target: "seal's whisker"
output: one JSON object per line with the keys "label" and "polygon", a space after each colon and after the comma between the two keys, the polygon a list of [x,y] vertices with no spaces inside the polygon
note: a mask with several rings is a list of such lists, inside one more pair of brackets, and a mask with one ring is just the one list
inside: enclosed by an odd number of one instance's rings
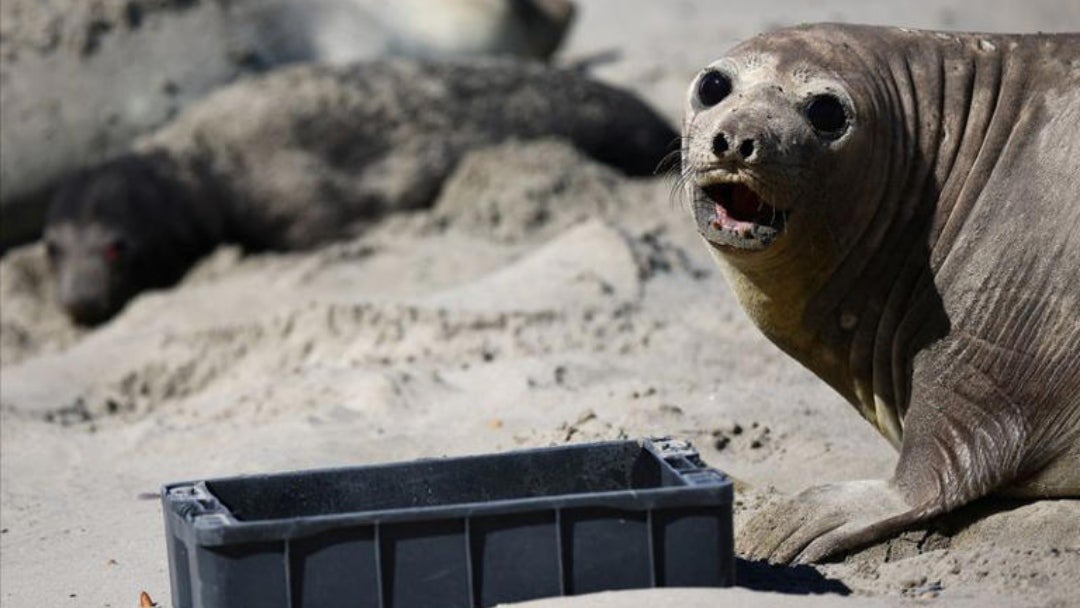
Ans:
{"label": "seal's whisker", "polygon": [[668,174],[680,170],[681,150],[672,150],[666,154],[661,159],[654,170],[653,175]]}
{"label": "seal's whisker", "polygon": [[669,192],[669,206],[673,208],[677,205],[681,206],[690,202],[684,195],[686,186],[692,177],[692,173],[684,170],[677,175],[673,181],[672,186]]}

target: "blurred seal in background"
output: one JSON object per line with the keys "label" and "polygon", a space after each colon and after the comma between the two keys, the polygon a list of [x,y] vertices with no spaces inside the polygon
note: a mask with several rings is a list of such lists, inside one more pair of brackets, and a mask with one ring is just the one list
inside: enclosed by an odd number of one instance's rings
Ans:
{"label": "blurred seal in background", "polygon": [[511,139],[562,138],[590,156],[630,175],[650,175],[679,138],[674,128],[633,95],[588,79],[576,71],[551,68],[540,63],[493,58],[468,62],[436,62],[400,59],[358,63],[350,66],[302,65],[245,80],[220,90],[187,110],[175,122],[139,141],[133,152],[70,178],[55,197],[46,228],[46,243],[57,276],[59,301],[77,322],[93,325],[110,317],[136,292],[174,282],[197,259],[222,242],[237,242],[249,250],[305,248],[357,233],[366,224],[389,212],[430,206],[458,161],[469,151]]}
{"label": "blurred seal in background", "polygon": [[355,62],[397,53],[445,59],[462,56],[509,54],[545,60],[555,51],[573,20],[573,4],[565,0],[211,0],[4,0],[0,5],[0,143],[0,206],[5,220],[0,225],[0,249],[37,238],[43,225],[46,204],[59,180],[79,169],[121,155],[136,137],[152,131],[213,90],[245,74],[268,71],[292,62]]}

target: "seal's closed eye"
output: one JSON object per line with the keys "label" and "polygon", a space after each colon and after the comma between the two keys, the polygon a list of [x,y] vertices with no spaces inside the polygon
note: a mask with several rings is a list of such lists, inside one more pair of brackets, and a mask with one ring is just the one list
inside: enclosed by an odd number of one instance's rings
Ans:
{"label": "seal's closed eye", "polygon": [[730,79],[725,75],[716,71],[710,71],[702,76],[698,86],[698,97],[703,106],[710,107],[719,103],[731,93],[732,89],[732,84]]}
{"label": "seal's closed eye", "polygon": [[104,249],[104,256],[107,261],[111,263],[116,263],[123,257],[124,257],[127,251],[127,243],[122,239],[116,238],[109,242]]}

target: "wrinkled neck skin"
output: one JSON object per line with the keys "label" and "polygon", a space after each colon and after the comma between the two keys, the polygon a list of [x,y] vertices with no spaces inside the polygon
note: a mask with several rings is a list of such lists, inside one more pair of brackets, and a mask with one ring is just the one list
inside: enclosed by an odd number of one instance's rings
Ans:
{"label": "wrinkled neck skin", "polygon": [[[726,279],[738,296],[743,308],[765,334],[787,352],[799,360],[805,360],[807,355],[815,351],[814,333],[803,321],[809,304],[808,294],[818,293],[823,289],[838,263],[836,245],[827,236],[822,217],[799,217],[796,226],[804,226],[809,222],[821,225],[819,230],[791,231],[764,252],[750,254],[722,249],[716,246],[709,247]],[[807,256],[807,250],[815,253]]]}
{"label": "wrinkled neck skin", "polygon": [[840,39],[811,46],[816,64],[834,66],[855,102],[860,141],[848,157],[841,156],[818,176],[831,185],[814,194],[809,206],[792,215],[787,232],[769,249],[752,255],[712,248],[747,313],[770,339],[834,387],[897,447],[901,442],[909,395],[912,361],[917,352],[946,333],[950,324],[934,281],[935,271],[946,257],[1024,106],[1025,71],[1008,57],[1020,38],[1006,36],[950,35],[892,30],[886,34],[856,30],[837,33]]}

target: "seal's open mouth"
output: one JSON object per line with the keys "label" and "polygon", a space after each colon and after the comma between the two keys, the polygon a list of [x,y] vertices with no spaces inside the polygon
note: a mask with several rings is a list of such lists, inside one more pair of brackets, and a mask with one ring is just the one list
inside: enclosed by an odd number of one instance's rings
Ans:
{"label": "seal's open mouth", "polygon": [[782,228],[783,220],[783,214],[764,201],[749,187],[740,183],[721,183],[703,187],[704,194],[716,204],[717,222],[725,225],[735,223],[750,223],[774,227],[778,229]]}
{"label": "seal's open mouth", "polygon": [[786,221],[786,213],[772,206],[745,183],[725,181],[697,186],[699,194],[696,204],[699,228],[710,242],[747,250],[760,250],[771,244],[783,231]]}

